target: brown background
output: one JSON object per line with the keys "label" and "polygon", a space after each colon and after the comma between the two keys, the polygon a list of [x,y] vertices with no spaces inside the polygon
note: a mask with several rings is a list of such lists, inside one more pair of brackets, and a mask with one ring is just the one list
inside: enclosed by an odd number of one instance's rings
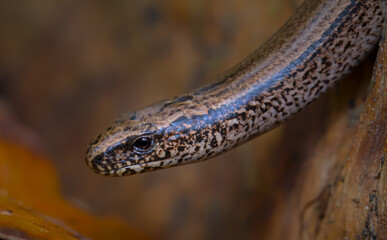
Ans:
{"label": "brown background", "polygon": [[[373,61],[359,68],[347,79],[287,124],[232,151],[207,162],[126,178],[110,178],[97,175],[88,169],[84,162],[84,155],[88,142],[120,115],[164,98],[175,96],[213,80],[256,48],[280,27],[298,6],[297,1],[281,0],[205,0],[87,1],[55,1],[31,0],[27,1],[1,1],[0,9],[0,107],[13,117],[11,121],[24,126],[22,131],[11,124],[1,126],[2,133],[15,141],[25,141],[31,148],[52,158],[58,171],[65,195],[76,204],[99,214],[114,214],[122,216],[134,227],[154,238],[165,239],[253,239],[261,235],[279,239],[281,231],[297,237],[298,225],[294,223],[304,212],[293,206],[308,203],[325,194],[328,186],[322,184],[333,172],[343,166],[334,162],[335,156],[348,154],[349,147],[340,143],[341,138],[352,138],[366,93]],[[291,194],[303,187],[306,179],[322,179],[311,185],[308,194],[289,198]],[[304,164],[309,157],[333,163],[325,166]],[[352,78],[365,75],[365,80]],[[335,132],[340,135],[329,135]]]}

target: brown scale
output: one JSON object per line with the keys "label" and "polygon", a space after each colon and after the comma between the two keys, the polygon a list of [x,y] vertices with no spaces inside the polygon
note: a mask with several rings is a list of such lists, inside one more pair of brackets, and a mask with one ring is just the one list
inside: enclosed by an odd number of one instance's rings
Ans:
{"label": "brown scale", "polygon": [[217,81],[193,92],[173,99],[152,105],[142,110],[124,115],[91,143],[87,152],[86,162],[97,173],[112,176],[123,176],[165,168],[208,159],[243,143],[281,124],[321,95],[331,87],[363,59],[377,43],[381,35],[383,16],[382,5],[386,4],[385,0],[376,1],[356,0],[307,0],[283,27],[261,47],[233,68]]}

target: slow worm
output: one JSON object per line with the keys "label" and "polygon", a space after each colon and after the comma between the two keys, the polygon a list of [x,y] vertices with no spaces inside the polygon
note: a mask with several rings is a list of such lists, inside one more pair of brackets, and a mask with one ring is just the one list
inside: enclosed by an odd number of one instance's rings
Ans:
{"label": "slow worm", "polygon": [[382,32],[384,0],[306,0],[303,4],[281,29],[259,48],[216,81],[190,93],[149,106],[141,110],[125,114],[91,143],[87,151],[86,162],[96,173],[112,176],[124,176],[191,163],[201,160],[208,159],[233,148],[277,126],[290,118],[324,93],[363,59],[377,44]]}

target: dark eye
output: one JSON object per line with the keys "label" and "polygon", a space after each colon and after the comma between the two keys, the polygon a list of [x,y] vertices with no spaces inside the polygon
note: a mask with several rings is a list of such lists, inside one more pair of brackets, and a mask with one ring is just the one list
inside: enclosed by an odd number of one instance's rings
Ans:
{"label": "dark eye", "polygon": [[153,139],[151,137],[147,136],[143,136],[135,140],[133,144],[135,150],[142,152],[150,150],[153,145]]}

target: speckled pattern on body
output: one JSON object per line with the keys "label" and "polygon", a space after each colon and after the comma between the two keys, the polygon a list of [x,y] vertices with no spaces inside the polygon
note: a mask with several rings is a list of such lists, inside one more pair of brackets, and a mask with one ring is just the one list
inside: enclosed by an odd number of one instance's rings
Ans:
{"label": "speckled pattern on body", "polygon": [[279,125],[294,115],[325,92],[362,60],[378,43],[382,30],[384,0],[307,0],[284,26],[262,46],[228,72],[216,82],[207,85],[191,93],[152,105],[144,109],[124,115],[91,143],[87,151],[86,162],[96,173],[112,176],[125,176],[194,162],[208,159],[233,148]]}

